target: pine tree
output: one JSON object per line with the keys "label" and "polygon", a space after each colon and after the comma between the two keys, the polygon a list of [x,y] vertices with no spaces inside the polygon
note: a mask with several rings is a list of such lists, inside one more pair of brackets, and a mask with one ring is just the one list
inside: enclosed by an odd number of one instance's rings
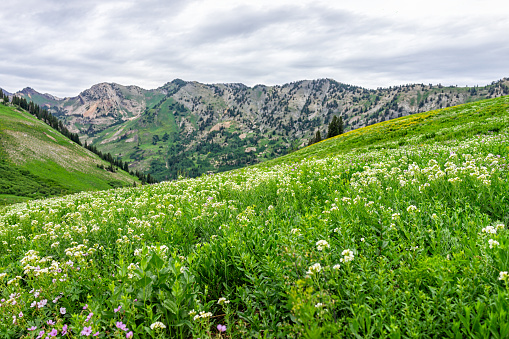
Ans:
{"label": "pine tree", "polygon": [[344,132],[344,124],[343,119],[340,115],[338,122],[338,126],[337,131],[338,129],[338,135],[343,134]]}
{"label": "pine tree", "polygon": [[314,140],[314,144],[315,143],[322,141],[322,139],[321,134],[319,130],[317,130],[315,134]]}
{"label": "pine tree", "polygon": [[327,138],[330,138],[338,135],[341,134],[340,131],[340,120],[336,117],[338,116],[333,116],[332,120],[331,121],[328,126]]}

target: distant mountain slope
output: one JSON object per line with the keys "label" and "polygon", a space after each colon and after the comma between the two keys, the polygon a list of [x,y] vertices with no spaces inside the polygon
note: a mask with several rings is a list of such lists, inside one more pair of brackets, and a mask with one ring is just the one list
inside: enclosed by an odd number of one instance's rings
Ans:
{"label": "distant mountain slope", "polygon": [[[387,121],[347,132],[343,134],[306,147],[291,154],[271,160],[258,166],[273,166],[277,164],[296,162],[312,158],[322,158],[352,152],[363,154],[369,150],[395,149],[403,145],[412,145],[418,148],[426,144],[446,144],[455,139],[463,139],[478,135],[491,135],[503,132],[507,133],[509,126],[509,96],[504,96],[431,111],[424,112]],[[509,155],[509,146],[501,144],[497,154]],[[482,140],[478,146],[482,148]]]}
{"label": "distant mountain slope", "polygon": [[15,94],[25,97],[31,96],[65,122],[70,131],[80,134],[83,141],[91,143],[103,152],[109,152],[130,163],[131,168],[151,174],[160,180],[176,178],[179,173],[193,176],[208,172],[216,172],[261,162],[284,154],[293,148],[305,146],[309,138],[318,130],[325,134],[327,125],[334,115],[343,117],[347,131],[383,121],[416,113],[509,94],[509,79],[504,79],[483,87],[450,87],[416,84],[372,90],[341,83],[331,79],[307,80],[276,86],[259,85],[250,87],[240,84],[204,84],[176,79],[157,89],[147,90],[138,87],[104,83],[96,85],[73,98],[58,99],[47,95],[39,95],[29,88]]}
{"label": "distant mountain slope", "polygon": [[0,104],[0,205],[30,199],[73,193],[83,191],[107,189],[122,186],[132,185],[135,179],[123,171],[112,173],[98,167],[98,165],[107,166],[108,164],[89,151],[71,141],[50,127],[26,112]]}

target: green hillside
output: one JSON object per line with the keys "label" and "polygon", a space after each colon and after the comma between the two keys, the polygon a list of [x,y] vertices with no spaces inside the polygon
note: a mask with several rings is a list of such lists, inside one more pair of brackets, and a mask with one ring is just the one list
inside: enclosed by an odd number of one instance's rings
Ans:
{"label": "green hillside", "polygon": [[[138,118],[117,124],[95,134],[93,144],[103,152],[110,153],[132,164],[132,168],[140,168],[143,172],[147,172],[160,181],[175,179],[180,175],[195,177],[208,172],[221,172],[241,167],[271,158],[279,154],[283,154],[291,145],[290,138],[271,135],[264,136],[254,132],[244,133],[237,122],[232,120],[219,123],[211,127],[205,138],[198,137],[197,126],[197,119],[185,106],[178,103],[171,97],[166,97],[149,108]],[[292,143],[297,146],[298,141]]]}
{"label": "green hillside", "polygon": [[333,138],[324,140],[317,145],[310,146],[286,156],[269,161],[261,166],[268,166],[295,161],[311,157],[320,158],[337,154],[344,154],[352,151],[359,152],[384,149],[395,149],[405,145],[429,145],[446,142],[455,139],[465,138],[480,134],[490,134],[497,133],[508,126],[509,96],[479,101],[427,112],[419,113],[383,122],[353,130]]}
{"label": "green hillside", "polygon": [[23,201],[30,199],[69,194],[82,191],[109,189],[133,184],[134,178],[122,171],[114,173],[98,168],[97,165],[107,166],[105,162],[89,151],[69,140],[53,129],[26,112],[8,106],[0,105],[0,205]]}
{"label": "green hillside", "polygon": [[491,338],[509,338],[509,96],[409,116],[353,131],[263,164],[223,173],[144,186],[78,194],[9,206],[0,213],[0,297],[0,332],[6,338],[94,335],[111,338]]}

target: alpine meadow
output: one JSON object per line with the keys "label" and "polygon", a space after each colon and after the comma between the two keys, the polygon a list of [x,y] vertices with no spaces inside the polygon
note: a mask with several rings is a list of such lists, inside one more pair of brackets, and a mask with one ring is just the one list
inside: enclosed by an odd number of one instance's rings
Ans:
{"label": "alpine meadow", "polygon": [[150,185],[86,192],[10,205],[0,210],[0,331],[2,338],[79,338],[89,336],[101,338],[509,338],[509,177],[509,95],[401,117],[356,129],[255,166]]}

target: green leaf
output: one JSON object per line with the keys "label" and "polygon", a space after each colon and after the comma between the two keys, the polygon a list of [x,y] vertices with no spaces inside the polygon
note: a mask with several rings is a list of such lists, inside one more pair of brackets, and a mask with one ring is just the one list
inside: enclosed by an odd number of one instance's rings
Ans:
{"label": "green leaf", "polygon": [[164,261],[160,258],[157,254],[153,253],[152,256],[149,261],[148,265],[155,268],[157,270],[155,271],[160,271],[165,265]]}
{"label": "green leaf", "polygon": [[172,300],[167,299],[163,301],[162,305],[167,309],[174,314],[177,314],[178,310],[176,303]]}
{"label": "green leaf", "polygon": [[140,278],[141,279],[137,281],[139,287],[143,288],[147,286],[152,283],[152,279],[149,276],[145,275],[144,276]]}
{"label": "green leaf", "polygon": [[148,284],[145,288],[142,288],[138,290],[137,298],[141,300],[149,300],[151,296],[152,292],[152,284]]}

